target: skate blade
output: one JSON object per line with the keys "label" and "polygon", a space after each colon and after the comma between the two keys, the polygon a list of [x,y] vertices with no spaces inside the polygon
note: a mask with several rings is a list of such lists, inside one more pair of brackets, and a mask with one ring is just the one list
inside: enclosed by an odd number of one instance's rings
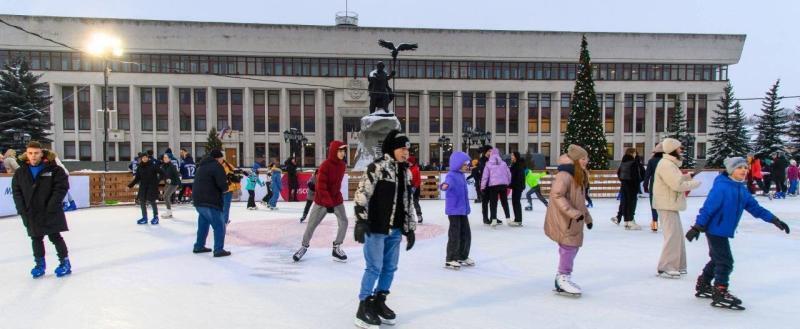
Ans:
{"label": "skate blade", "polygon": [[339,259],[334,257],[333,260],[334,262],[343,263],[347,263],[347,259]]}
{"label": "skate blade", "polygon": [[396,324],[396,319],[385,319],[379,316],[380,320],[381,320],[382,324],[387,325],[392,325],[392,326]]}
{"label": "skate blade", "polygon": [[713,301],[710,305],[713,307],[725,309],[740,311],[745,310],[746,308],[742,306],[737,304],[727,305],[719,303],[714,303]]}
{"label": "skate blade", "polygon": [[699,292],[695,294],[695,297],[700,298],[706,299],[711,298],[712,298],[712,294],[710,293],[699,293]]}
{"label": "skate blade", "polygon": [[461,269],[461,267],[449,266],[445,266],[445,270],[446,269],[457,271]]}
{"label": "skate blade", "polygon": [[359,328],[366,329],[379,329],[380,327],[379,325],[375,325],[369,324],[357,318],[356,318],[354,322],[355,326]]}
{"label": "skate blade", "polygon": [[581,297],[582,294],[580,293],[570,293],[563,290],[555,289],[553,289],[553,292],[557,295],[568,297],[576,298]]}
{"label": "skate blade", "polygon": [[680,279],[681,277],[680,275],[676,276],[673,276],[666,273],[660,273],[656,274],[656,277],[668,279]]}

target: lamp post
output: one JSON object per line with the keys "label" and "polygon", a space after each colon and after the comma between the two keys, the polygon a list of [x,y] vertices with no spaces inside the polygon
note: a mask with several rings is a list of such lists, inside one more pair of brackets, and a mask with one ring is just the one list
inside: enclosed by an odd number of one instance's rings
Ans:
{"label": "lamp post", "polygon": [[484,132],[478,129],[472,129],[471,127],[467,127],[464,131],[462,135],[462,139],[465,151],[474,145],[486,145],[491,143],[492,132]]}
{"label": "lamp post", "polygon": [[[445,153],[451,151],[452,151],[453,143],[452,143],[450,138],[446,136],[443,135],[438,138],[437,143],[439,147],[441,156],[444,157]],[[444,162],[444,159],[440,159],[441,161],[439,162]]]}
{"label": "lamp post", "polygon": [[[284,130],[283,134],[285,142],[290,143],[290,154],[293,158],[297,153],[294,153],[295,145],[302,145],[301,151],[304,151],[305,144],[309,141],[297,128],[291,128],[288,130]],[[302,156],[301,158],[301,167],[302,165]]]}
{"label": "lamp post", "polygon": [[103,154],[104,172],[108,172],[108,159],[107,155],[108,147],[108,139],[109,127],[107,99],[108,91],[108,77],[110,72],[109,61],[110,57],[118,58],[123,55],[122,41],[118,38],[101,33],[96,33],[92,35],[87,47],[87,52],[93,56],[102,59],[103,61],[104,86],[102,95],[104,131],[103,148]]}

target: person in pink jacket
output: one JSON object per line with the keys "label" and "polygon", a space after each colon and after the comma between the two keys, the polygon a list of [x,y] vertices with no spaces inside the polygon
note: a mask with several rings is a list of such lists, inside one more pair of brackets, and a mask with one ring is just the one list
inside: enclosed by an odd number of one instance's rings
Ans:
{"label": "person in pink jacket", "polygon": [[790,165],[787,170],[787,177],[789,181],[789,188],[788,192],[790,196],[791,195],[798,196],[798,183],[800,180],[800,170],[795,159],[790,160]]}
{"label": "person in pink jacket", "polygon": [[486,191],[486,195],[489,199],[490,207],[490,223],[492,227],[495,227],[503,222],[497,218],[497,206],[499,198],[505,214],[506,220],[509,220],[510,216],[507,193],[507,189],[511,179],[511,173],[509,167],[500,157],[498,149],[492,148],[489,159],[486,164],[481,179],[481,190]]}

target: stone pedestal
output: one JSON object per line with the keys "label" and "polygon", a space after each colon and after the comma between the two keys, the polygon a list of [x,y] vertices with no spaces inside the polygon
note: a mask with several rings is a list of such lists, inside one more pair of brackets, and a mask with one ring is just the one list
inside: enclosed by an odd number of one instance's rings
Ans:
{"label": "stone pedestal", "polygon": [[361,129],[358,136],[358,144],[356,157],[357,159],[353,170],[362,171],[366,169],[369,164],[375,161],[375,159],[382,156],[381,147],[383,141],[391,130],[400,130],[401,126],[400,122],[394,113],[389,113],[384,110],[380,109],[375,112],[361,118]]}

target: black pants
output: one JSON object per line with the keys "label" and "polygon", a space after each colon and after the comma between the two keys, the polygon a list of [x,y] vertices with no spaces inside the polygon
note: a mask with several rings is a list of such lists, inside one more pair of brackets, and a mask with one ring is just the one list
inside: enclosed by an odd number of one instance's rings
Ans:
{"label": "black pants", "polygon": [[[53,243],[57,251],[58,259],[63,259],[68,257],[68,250],[65,242],[62,236],[58,233],[48,235],[49,240]],[[41,258],[45,257],[44,236],[36,236],[32,238],[31,236],[33,253],[35,258]]]}
{"label": "black pants", "polygon": [[476,202],[482,202],[483,196],[481,192],[480,185],[480,179],[477,179],[474,185],[475,190],[477,195],[476,200]]}
{"label": "black pants", "polygon": [[265,196],[262,200],[262,202],[267,203],[268,203],[271,198],[273,194],[271,187],[271,185],[268,181],[268,183],[266,183],[267,194]]}
{"label": "black pants", "polygon": [[717,236],[706,233],[706,237],[709,245],[709,254],[711,259],[705,266],[702,273],[703,279],[710,283],[713,278],[715,285],[723,285],[727,286],[729,282],[729,277],[733,269],[733,262],[734,262],[729,242],[729,238]]}
{"label": "black pants", "polygon": [[490,208],[490,219],[497,219],[497,213],[498,197],[505,213],[505,218],[510,218],[509,205],[508,206],[507,185],[499,185],[497,186],[492,186],[487,188],[487,197],[489,198]]}
{"label": "black pants", "polygon": [[771,186],[772,182],[771,175],[765,175],[763,179],[762,181],[761,179],[761,187],[764,194],[770,194],[771,190]]}
{"label": "black pants", "polygon": [[777,192],[786,193],[788,188],[787,189],[786,181],[785,177],[774,177],[773,180],[776,186],[776,190]]}
{"label": "black pants", "polygon": [[305,218],[308,214],[310,209],[313,204],[313,199],[310,199],[306,201],[306,204],[303,213],[302,218]]}
{"label": "black pants", "polygon": [[548,203],[546,199],[542,195],[540,186],[537,185],[537,186],[530,189],[526,194],[527,201],[529,206],[532,207],[532,199],[531,195],[534,193],[541,203],[542,202],[547,208],[548,204]]}
{"label": "black pants", "polygon": [[248,190],[248,199],[247,206],[248,208],[252,208],[256,207],[255,200],[255,191],[253,190]]}
{"label": "black pants", "polygon": [[635,180],[622,180],[620,193],[621,193],[620,203],[618,211],[617,218],[623,218],[626,222],[634,220],[635,212],[638,200],[638,195],[639,187]]}
{"label": "black pants", "polygon": [[481,199],[481,206],[483,221],[486,224],[490,223],[489,222],[489,206],[488,187],[487,189],[481,190],[478,191],[478,194],[482,196]]}
{"label": "black pants", "polygon": [[658,211],[652,208],[653,200],[653,193],[654,192],[650,191],[649,196],[650,208],[651,206],[652,220],[653,222],[657,222],[658,220]]}
{"label": "black pants", "polygon": [[469,257],[469,253],[471,244],[471,231],[468,219],[468,216],[448,216],[449,222],[448,238],[446,256],[446,261],[452,261],[465,260]]}
{"label": "black pants", "polygon": [[590,196],[589,189],[590,191],[590,187],[588,185],[585,190],[585,198],[587,202],[589,205],[593,205],[593,202]]}
{"label": "black pants", "polygon": [[413,204],[415,208],[418,219],[422,214],[422,210],[419,202],[420,200],[420,189],[416,187],[413,196]]}
{"label": "black pants", "polygon": [[514,222],[522,222],[522,213],[521,198],[524,188],[514,188],[512,191],[512,197],[511,201],[514,214]]}
{"label": "black pants", "polygon": [[152,209],[153,215],[154,216],[158,216],[158,211],[156,203],[156,201],[154,200],[139,199],[139,203],[141,210],[142,214],[142,218],[148,219],[147,218],[147,208],[148,202]]}

